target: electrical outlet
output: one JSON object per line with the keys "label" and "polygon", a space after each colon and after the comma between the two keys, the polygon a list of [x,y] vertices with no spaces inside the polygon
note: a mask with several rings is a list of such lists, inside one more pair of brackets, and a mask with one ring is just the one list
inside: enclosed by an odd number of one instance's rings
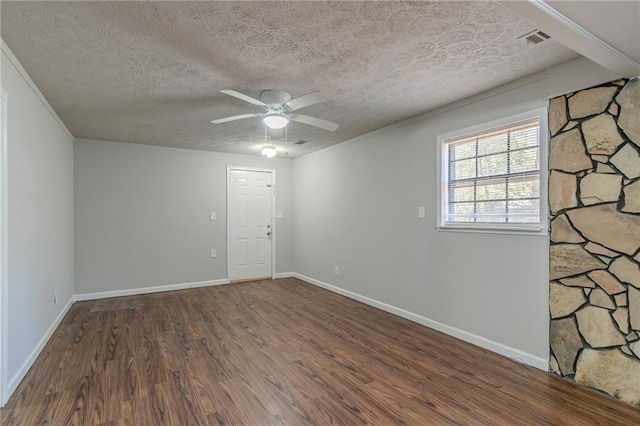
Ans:
{"label": "electrical outlet", "polygon": [[215,211],[212,211],[210,217],[211,221],[215,221],[217,219],[217,215]]}
{"label": "electrical outlet", "polygon": [[53,300],[54,304],[57,304],[58,297],[57,292],[57,290],[54,290],[53,296]]}
{"label": "electrical outlet", "polygon": [[339,268],[340,267],[336,266],[335,265],[334,272],[336,276],[339,275]]}
{"label": "electrical outlet", "polygon": [[217,251],[215,250],[211,250],[211,258],[216,258],[217,256]]}

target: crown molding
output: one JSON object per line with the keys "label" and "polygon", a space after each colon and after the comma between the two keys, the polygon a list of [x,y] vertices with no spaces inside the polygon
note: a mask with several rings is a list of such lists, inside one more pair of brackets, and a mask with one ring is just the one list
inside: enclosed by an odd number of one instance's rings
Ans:
{"label": "crown molding", "polygon": [[6,59],[12,64],[23,79],[39,100],[68,137],[72,141],[75,139],[73,135],[66,126],[62,120],[55,111],[44,96],[27,72],[2,38],[0,38],[0,51],[4,54]]}

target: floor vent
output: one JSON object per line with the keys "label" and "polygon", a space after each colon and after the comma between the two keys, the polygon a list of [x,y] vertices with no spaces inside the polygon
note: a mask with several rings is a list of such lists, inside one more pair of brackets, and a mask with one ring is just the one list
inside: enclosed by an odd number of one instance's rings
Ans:
{"label": "floor vent", "polygon": [[523,39],[527,40],[527,42],[534,44],[538,44],[548,39],[550,39],[550,36],[543,32],[538,30],[534,30],[521,36],[517,39]]}

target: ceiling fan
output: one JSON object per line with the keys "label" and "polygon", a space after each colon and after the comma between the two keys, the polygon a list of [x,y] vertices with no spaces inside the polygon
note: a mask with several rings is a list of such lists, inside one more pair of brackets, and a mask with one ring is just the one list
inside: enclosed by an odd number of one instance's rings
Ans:
{"label": "ceiling fan", "polygon": [[260,100],[251,97],[233,90],[219,90],[223,93],[257,106],[263,107],[266,111],[259,113],[254,113],[238,115],[214,120],[210,123],[219,124],[242,119],[257,117],[261,118],[267,126],[273,129],[279,129],[283,128],[291,121],[293,121],[317,127],[329,131],[335,131],[339,126],[338,124],[314,117],[293,113],[299,109],[329,100],[328,97],[319,91],[315,91],[299,97],[295,99],[291,99],[291,95],[285,91],[277,90],[265,90],[260,95]]}

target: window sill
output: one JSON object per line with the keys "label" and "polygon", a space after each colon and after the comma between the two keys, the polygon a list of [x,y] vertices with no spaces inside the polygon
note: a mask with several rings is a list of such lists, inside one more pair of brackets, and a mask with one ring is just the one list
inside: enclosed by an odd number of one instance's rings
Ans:
{"label": "window sill", "polygon": [[436,231],[443,232],[455,232],[470,233],[493,234],[523,235],[530,236],[544,236],[548,235],[547,229],[539,227],[509,227],[507,228],[498,226],[494,227],[487,226],[477,227],[471,226],[445,225],[436,226]]}

